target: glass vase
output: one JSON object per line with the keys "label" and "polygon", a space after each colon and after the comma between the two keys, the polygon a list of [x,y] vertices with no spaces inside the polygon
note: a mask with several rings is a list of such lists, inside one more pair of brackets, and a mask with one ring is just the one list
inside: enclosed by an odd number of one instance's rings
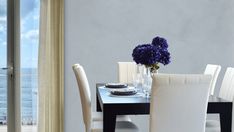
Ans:
{"label": "glass vase", "polygon": [[148,67],[144,69],[146,70],[145,71],[143,77],[143,92],[145,97],[148,98],[150,97],[151,89],[152,79],[150,71],[150,68]]}
{"label": "glass vase", "polygon": [[156,74],[157,73],[157,69],[155,72],[151,72],[151,67],[146,67],[144,72],[143,79],[143,92],[145,97],[148,98],[150,97],[151,93],[152,82],[152,78],[153,74]]}

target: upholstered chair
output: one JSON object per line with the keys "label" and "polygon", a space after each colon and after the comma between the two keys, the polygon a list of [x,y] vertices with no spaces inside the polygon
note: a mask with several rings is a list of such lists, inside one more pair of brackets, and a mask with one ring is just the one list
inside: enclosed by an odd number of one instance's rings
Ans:
{"label": "upholstered chair", "polygon": [[118,62],[118,79],[120,83],[133,83],[133,77],[135,73],[136,75],[137,67],[137,66],[135,62]]}
{"label": "upholstered chair", "polygon": [[207,107],[208,103],[209,89],[211,79],[211,75],[192,75],[186,74],[188,75],[170,74],[157,74],[153,76],[152,91],[151,95],[150,112],[150,132],[205,132],[205,126]]}
{"label": "upholstered chair", "polygon": [[[91,94],[87,77],[86,78],[86,74],[82,66],[78,64],[74,64],[73,66],[73,70],[75,74],[77,82],[80,95],[81,102],[83,115],[83,121],[85,125],[86,132],[102,132],[102,126],[103,128],[102,119],[102,113],[100,112],[92,112],[91,103]],[[117,116],[116,128],[116,132],[137,132],[138,130],[137,126],[131,122],[131,120],[126,116]]]}
{"label": "upholstered chair", "polygon": [[[226,100],[231,101],[233,101],[234,93],[234,68],[230,67],[229,66],[226,70],[221,86],[219,94],[219,97]],[[206,132],[218,132],[222,131],[220,129],[220,120],[218,119],[214,120],[207,120],[206,125]],[[233,115],[232,118],[232,130],[234,130],[234,114],[231,115]],[[232,113],[234,113],[234,108],[233,111]]]}
{"label": "upholstered chair", "polygon": [[204,74],[208,74],[213,76],[212,77],[210,88],[210,95],[214,95],[214,90],[216,85],[217,79],[221,69],[221,66],[219,65],[207,64],[205,69]]}

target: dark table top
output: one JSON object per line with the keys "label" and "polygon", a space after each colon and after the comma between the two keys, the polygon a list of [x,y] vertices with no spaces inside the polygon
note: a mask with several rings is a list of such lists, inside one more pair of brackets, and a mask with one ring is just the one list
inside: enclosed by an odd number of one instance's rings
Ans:
{"label": "dark table top", "polygon": [[126,104],[133,103],[149,103],[150,101],[150,99],[144,98],[139,94],[138,93],[135,95],[128,96],[124,96],[112,95],[110,92],[111,89],[109,88],[105,88],[105,86],[100,84],[97,87],[98,93],[100,97],[101,95],[101,100],[102,104],[123,104],[128,103]]}
{"label": "dark table top", "polygon": [[[150,110],[150,98],[146,98],[144,97],[140,94],[128,96],[120,96],[112,95],[109,88],[105,88],[104,83],[98,83],[97,85],[96,83],[97,109],[99,111],[103,111],[105,116],[103,117],[104,121],[103,126],[103,132],[108,131],[106,132],[114,131],[115,126],[111,124],[115,124],[115,118],[112,118],[118,115],[136,115],[149,114]],[[232,116],[232,101],[228,101],[214,96],[209,96],[209,100],[207,109],[207,113],[216,113],[220,114],[221,131],[224,132],[231,132]],[[109,120],[112,119],[114,120]]]}
{"label": "dark table top", "polygon": [[[99,100],[101,104],[106,105],[110,104],[115,105],[134,104],[139,104],[141,103],[146,104],[144,103],[149,104],[150,102],[150,98],[148,98],[142,97],[142,94],[140,93],[135,94],[137,95],[125,96],[112,95],[110,92],[111,89],[107,88],[105,88],[104,83],[99,83],[96,85],[97,91],[97,96],[99,96]],[[231,103],[231,101],[228,101],[215,96],[210,96],[209,99],[209,103],[219,103],[217,102],[226,103]]]}

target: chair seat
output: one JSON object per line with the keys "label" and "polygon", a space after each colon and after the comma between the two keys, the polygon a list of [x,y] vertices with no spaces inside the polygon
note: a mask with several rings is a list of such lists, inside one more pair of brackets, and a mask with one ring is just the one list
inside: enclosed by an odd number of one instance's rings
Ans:
{"label": "chair seat", "polygon": [[[103,113],[101,112],[92,112],[92,117],[93,121],[103,121]],[[117,115],[116,121],[131,121],[130,117],[126,115]]]}
{"label": "chair seat", "polygon": [[206,127],[205,132],[221,132],[220,127]]}
{"label": "chair seat", "polygon": [[220,127],[220,122],[217,120],[207,120],[206,123],[206,127]]}
{"label": "chair seat", "polygon": [[220,127],[220,121],[218,120],[207,120],[206,123],[206,128],[205,132],[221,132]]}
{"label": "chair seat", "polygon": [[[139,130],[137,126],[133,123],[129,121],[117,121],[116,124],[115,132],[139,132]],[[103,132],[103,122],[101,121],[94,121],[92,124],[91,132]]]}

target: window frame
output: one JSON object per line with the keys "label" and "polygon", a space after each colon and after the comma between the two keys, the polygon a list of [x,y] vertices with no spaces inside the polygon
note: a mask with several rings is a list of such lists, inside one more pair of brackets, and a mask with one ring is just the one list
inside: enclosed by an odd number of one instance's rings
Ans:
{"label": "window frame", "polygon": [[10,132],[21,132],[21,106],[20,77],[20,0],[7,0],[7,71],[7,122],[7,131]]}

